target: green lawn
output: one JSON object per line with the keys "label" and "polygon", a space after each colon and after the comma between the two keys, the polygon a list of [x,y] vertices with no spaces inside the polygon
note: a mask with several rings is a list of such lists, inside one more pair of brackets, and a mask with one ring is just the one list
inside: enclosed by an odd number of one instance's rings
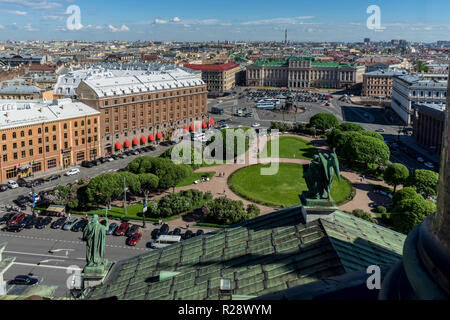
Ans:
{"label": "green lawn", "polygon": [[[303,169],[302,165],[285,163],[280,163],[279,170],[276,175],[262,176],[260,171],[262,167],[268,167],[268,165],[257,165],[245,168],[238,171],[231,177],[231,186],[237,193],[248,199],[254,200],[257,202],[277,206],[291,206],[300,203],[298,195],[303,191],[307,190],[306,184],[303,178]],[[342,179],[341,182],[335,181],[333,185],[332,192],[333,200],[337,203],[344,201],[351,193],[351,187],[347,180]]]}
{"label": "green lawn", "polygon": [[[279,139],[279,158],[290,158],[311,160],[317,151],[313,144],[302,139],[294,137],[286,136],[280,136]],[[273,157],[272,152],[272,141],[268,141],[267,145],[263,151],[259,156],[266,155],[269,157]]]}
{"label": "green lawn", "polygon": [[211,178],[217,173],[213,171],[214,172],[194,172],[191,176],[187,177],[177,184],[177,187],[182,187],[192,185],[196,180],[200,180],[204,177],[212,179]]}

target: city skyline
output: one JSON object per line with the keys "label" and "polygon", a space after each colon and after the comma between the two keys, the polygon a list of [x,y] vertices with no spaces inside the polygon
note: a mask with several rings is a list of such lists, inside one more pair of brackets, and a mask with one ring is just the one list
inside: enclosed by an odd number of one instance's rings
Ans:
{"label": "city skyline", "polygon": [[[450,8],[450,4],[442,0],[422,4],[415,0],[405,6],[399,1],[392,2],[382,1],[375,3],[368,1],[347,1],[343,4],[326,1],[319,3],[284,1],[276,5],[252,1],[241,3],[231,0],[226,7],[220,7],[216,4],[204,1],[189,2],[173,1],[172,5],[131,0],[124,3],[101,0],[96,2],[67,0],[0,0],[0,40],[69,40],[92,41],[106,40],[203,41],[231,40],[242,41],[284,41],[285,28],[289,30],[288,41],[318,41],[361,42],[363,38],[369,38],[373,41],[388,41],[392,39],[402,39],[415,42],[431,42],[448,39],[450,24],[446,19],[445,14]],[[366,12],[370,5],[376,5],[380,8],[381,18],[381,30],[372,30],[367,27],[367,21],[371,14]],[[74,5],[80,8],[82,27],[78,30],[68,30],[66,21],[74,12],[66,13],[68,8]]]}

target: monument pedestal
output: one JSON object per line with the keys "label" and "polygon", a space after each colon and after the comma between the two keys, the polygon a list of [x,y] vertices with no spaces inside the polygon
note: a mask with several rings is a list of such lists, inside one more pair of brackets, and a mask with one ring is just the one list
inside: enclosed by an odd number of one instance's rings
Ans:
{"label": "monument pedestal", "polygon": [[302,204],[301,211],[305,221],[307,224],[313,221],[320,219],[325,219],[331,222],[334,222],[334,213],[338,208],[335,203],[332,199],[315,199],[307,198],[307,192],[303,192],[299,197]]}
{"label": "monument pedestal", "polygon": [[106,262],[108,263],[104,266],[85,267],[81,275],[83,287],[85,289],[91,287],[97,286],[103,284],[107,276],[113,265],[113,263],[111,262]]}

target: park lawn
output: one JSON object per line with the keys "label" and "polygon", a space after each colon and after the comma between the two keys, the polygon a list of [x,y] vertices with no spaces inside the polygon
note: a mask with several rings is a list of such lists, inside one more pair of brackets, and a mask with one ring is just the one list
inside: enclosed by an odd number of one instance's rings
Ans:
{"label": "park lawn", "polygon": [[[278,138],[279,140],[279,158],[283,158],[302,159],[311,160],[316,153],[316,149],[313,144],[300,138],[288,136],[282,136]],[[262,158],[264,154],[268,157],[275,157],[272,154],[272,139],[266,145],[262,153],[258,154]]]}
{"label": "park lawn", "polygon": [[196,180],[200,180],[204,177],[211,179],[217,173],[213,171],[211,172],[195,172],[191,175],[187,177],[181,181],[177,184],[177,187],[182,187],[192,185]]}
{"label": "park lawn", "polygon": [[[280,163],[278,173],[274,175],[261,175],[261,168],[270,166],[268,165],[257,165],[245,168],[238,171],[231,178],[231,188],[240,195],[247,199],[252,200],[258,203],[277,206],[292,206],[300,203],[299,196],[302,192],[307,190],[306,182],[303,177],[303,166],[298,164]],[[347,181],[343,179],[339,184],[336,179],[333,185],[332,192],[333,200],[337,203],[344,200],[350,196],[351,192],[351,187]]]}

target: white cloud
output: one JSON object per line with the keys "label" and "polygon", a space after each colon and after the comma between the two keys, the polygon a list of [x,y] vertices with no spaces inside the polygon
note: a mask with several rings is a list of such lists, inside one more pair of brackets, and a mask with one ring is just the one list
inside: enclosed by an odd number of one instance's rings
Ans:
{"label": "white cloud", "polygon": [[256,20],[244,22],[241,24],[247,25],[251,25],[272,24],[308,24],[301,21],[300,20],[312,19],[316,17],[313,16],[297,16],[299,17],[283,18],[278,18],[268,19]]}
{"label": "white cloud", "polygon": [[117,28],[110,24],[109,26],[108,24],[108,29],[112,32],[125,32],[130,31],[129,27],[125,25],[123,25],[119,28]]}
{"label": "white cloud", "polygon": [[2,30],[6,28],[2,25],[0,25],[0,30]]}
{"label": "white cloud", "polygon": [[23,11],[15,10],[0,10],[2,12],[3,12],[14,15],[18,15],[23,16],[27,15],[27,12]]}
{"label": "white cloud", "polygon": [[155,19],[154,23],[157,24],[167,24],[168,22],[167,20],[159,19]]}
{"label": "white cloud", "polygon": [[24,26],[24,29],[30,32],[39,31],[39,29],[37,29],[31,26],[31,24],[28,24]]}
{"label": "white cloud", "polygon": [[173,22],[179,22],[182,20],[178,17],[174,17],[174,18],[170,20]]}
{"label": "white cloud", "polygon": [[0,0],[0,3],[11,4],[29,8],[34,9],[51,9],[58,8],[62,6],[62,4],[54,1],[40,0]]}
{"label": "white cloud", "polygon": [[52,15],[48,15],[43,17],[44,20],[57,21],[63,21],[64,19],[64,17],[62,16]]}

